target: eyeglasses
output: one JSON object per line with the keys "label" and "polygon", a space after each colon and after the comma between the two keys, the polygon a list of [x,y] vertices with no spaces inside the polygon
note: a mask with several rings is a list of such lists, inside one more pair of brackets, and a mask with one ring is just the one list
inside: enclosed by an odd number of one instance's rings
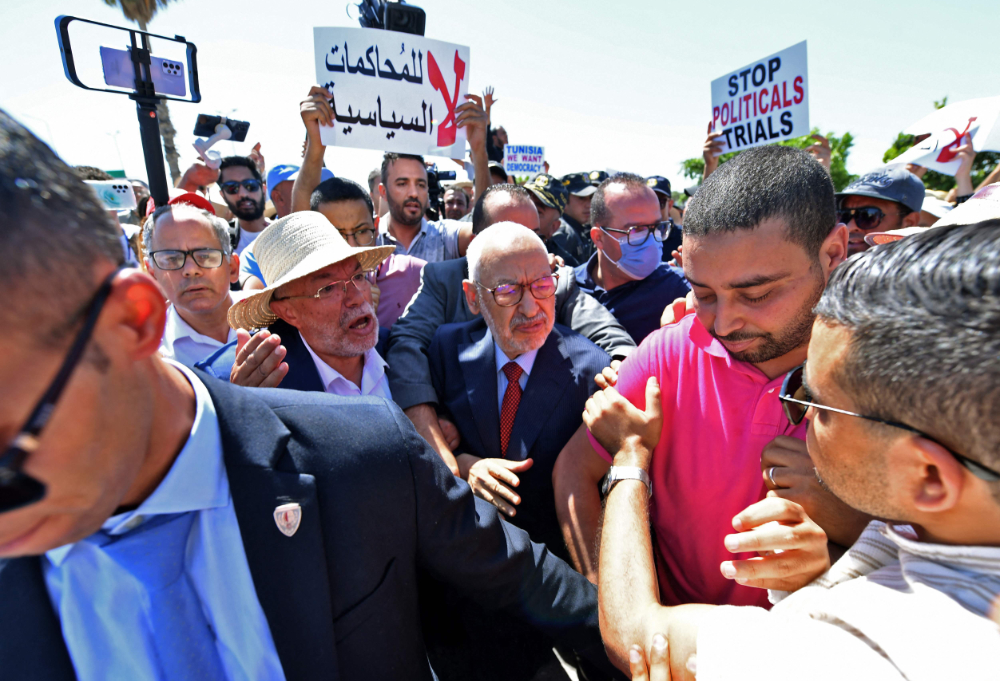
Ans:
{"label": "eyeglasses", "polygon": [[[868,206],[851,209],[838,209],[837,214],[838,223],[848,224],[853,220],[858,228],[864,231],[872,230],[878,227],[883,219],[887,214],[877,207]],[[890,214],[902,216],[904,213],[898,212]]]}
{"label": "eyeglasses", "polygon": [[32,411],[28,419],[0,457],[0,514],[37,502],[45,496],[46,487],[42,482],[24,473],[21,469],[26,458],[38,447],[40,435],[48,421],[73,371],[81,359],[105,303],[111,292],[113,280],[122,268],[118,268],[104,280],[87,306],[84,323],[73,342],[57,374]]}
{"label": "eyeglasses", "polygon": [[[626,242],[632,246],[638,246],[643,244],[649,237],[651,233],[657,242],[664,242],[670,235],[672,224],[671,220],[667,220],[647,225],[638,225],[622,229],[613,229],[604,227],[600,227],[601,230],[606,232],[621,244]],[[625,235],[622,237],[618,237],[610,233],[615,233]]]}
{"label": "eyeglasses", "polygon": [[181,250],[163,250],[153,251],[149,253],[152,260],[159,269],[169,271],[182,269],[185,265],[189,255],[199,267],[206,269],[212,269],[220,267],[223,263],[224,253],[218,249],[205,248],[187,251]]}
{"label": "eyeglasses", "polygon": [[241,186],[249,193],[254,193],[260,191],[262,185],[261,181],[254,179],[248,179],[241,181],[229,181],[219,184],[224,192],[229,195],[237,195]]}
{"label": "eyeglasses", "polygon": [[526,285],[522,284],[501,284],[491,289],[478,282],[473,283],[490,292],[498,305],[504,307],[510,307],[518,304],[523,299],[524,288],[529,288],[534,298],[540,300],[552,297],[556,291],[559,275],[552,274],[533,281]]}
{"label": "eyeglasses", "polygon": [[350,233],[339,231],[346,241],[352,235],[357,245],[362,247],[371,245],[375,240],[375,230],[370,228],[363,228]]}
{"label": "eyeglasses", "polygon": [[661,210],[665,207],[670,199],[671,198],[665,195],[655,191]]}
{"label": "eyeglasses", "polygon": [[273,300],[308,299],[318,299],[325,300],[342,297],[347,294],[347,287],[349,283],[354,285],[357,290],[362,293],[370,289],[374,283],[375,277],[374,271],[365,271],[359,272],[348,279],[335,281],[328,284],[319,289],[315,294],[311,295],[288,296],[280,298],[275,297]]}
{"label": "eyeglasses", "polygon": [[787,374],[779,394],[786,416],[791,424],[796,425],[802,421],[810,407],[861,418],[911,432],[939,445],[945,449],[968,470],[976,477],[988,482],[1000,480],[1000,473],[990,469],[952,450],[937,440],[922,431],[902,423],[817,404],[813,400],[803,380],[805,363]]}

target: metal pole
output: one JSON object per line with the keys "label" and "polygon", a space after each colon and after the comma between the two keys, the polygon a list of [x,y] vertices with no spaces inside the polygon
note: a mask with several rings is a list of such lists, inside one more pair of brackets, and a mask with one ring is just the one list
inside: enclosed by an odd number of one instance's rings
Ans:
{"label": "metal pole", "polygon": [[131,54],[135,70],[135,93],[129,96],[136,101],[137,113],[150,193],[157,206],[168,205],[169,195],[160,136],[159,123],[156,107],[160,100],[156,95],[152,80],[150,53],[150,48],[147,35],[143,34],[141,49],[136,43],[136,32],[130,31],[132,42]]}

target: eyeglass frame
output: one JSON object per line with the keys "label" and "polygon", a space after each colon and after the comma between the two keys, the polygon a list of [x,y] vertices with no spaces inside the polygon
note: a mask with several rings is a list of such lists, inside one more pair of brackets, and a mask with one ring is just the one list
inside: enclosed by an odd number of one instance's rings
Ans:
{"label": "eyeglass frame", "polygon": [[[346,241],[349,236],[353,236],[359,247],[366,247],[373,244],[376,239],[377,231],[372,227],[364,227],[360,229],[356,229],[352,232],[346,234],[341,230],[337,230],[344,239]],[[363,232],[371,232],[371,240],[367,243],[363,244],[358,240],[357,235]]]}
{"label": "eyeglass frame", "polygon": [[[127,266],[122,265],[105,278],[85,308],[84,322],[73,341],[56,375],[34,407],[25,423],[0,455],[0,513],[8,512],[40,501],[45,495],[46,485],[32,476],[25,474],[22,469],[24,462],[38,447],[40,438],[74,370],[82,358],[104,306],[112,291],[114,278]],[[33,488],[26,499],[14,505],[6,506],[2,503],[4,489],[18,483],[25,491]]]}
{"label": "eyeglass frame", "polygon": [[[147,254],[155,266],[162,271],[177,271],[182,270],[185,266],[189,256],[192,260],[200,269],[216,269],[220,267],[224,264],[227,254],[222,249],[208,248],[200,248],[185,251],[180,249],[162,249],[155,251],[151,251]],[[156,254],[165,252],[178,253],[184,254],[184,260],[180,266],[176,268],[165,268],[160,266],[155,259]],[[221,259],[219,265],[212,267],[201,265],[194,257],[195,252],[204,252],[205,251],[215,252],[221,254]]]}
{"label": "eyeglass frame", "polygon": [[[877,229],[881,224],[885,217],[892,215],[901,216],[907,215],[907,213],[898,212],[892,213],[887,213],[877,206],[861,206],[853,208],[837,208],[836,212],[838,223],[848,224],[853,220],[860,231],[868,232]],[[872,210],[877,211],[880,215],[871,227],[863,228],[857,223],[856,214],[858,210]],[[841,218],[843,213],[850,214],[846,221]]]}
{"label": "eyeglass frame", "polygon": [[[788,395],[789,384],[793,375],[797,372],[802,372],[803,376],[801,387],[809,394],[804,378],[805,363],[788,372],[783,382],[779,395],[787,419],[793,426],[801,423],[810,407],[856,417],[908,431],[936,444],[946,450],[964,467],[974,476],[987,482],[992,482],[1000,480],[1000,473],[956,452],[925,432],[903,423],[840,409],[797,399]],[[792,403],[807,407],[798,420],[793,419],[788,403]]]}
{"label": "eyeglass frame", "polygon": [[368,282],[369,286],[373,286],[375,282],[375,271],[370,269],[357,272],[348,279],[332,281],[319,288],[315,294],[309,295],[286,296],[280,298],[272,296],[272,301],[280,301],[296,299],[325,299],[319,294],[324,290],[329,289],[338,284],[343,284],[342,296],[346,296],[347,292],[347,284],[352,283],[359,293],[364,293],[355,279],[359,277]]}
{"label": "eyeglass frame", "polygon": [[[648,240],[650,235],[653,235],[654,239],[661,243],[665,242],[670,236],[673,226],[673,220],[667,219],[644,225],[636,225],[628,227],[624,229],[615,229],[598,225],[598,228],[606,233],[614,239],[621,245],[623,243],[619,238],[610,233],[615,232],[625,234],[625,243],[631,246],[641,246]],[[646,229],[647,233],[645,238],[637,244],[632,244],[629,240],[631,234],[640,229]],[[666,225],[664,235],[661,240],[655,236],[655,228],[661,225]]]}
{"label": "eyeglass frame", "polygon": [[[495,303],[501,307],[513,307],[519,304],[523,299],[524,289],[529,289],[536,300],[545,300],[554,296],[558,286],[559,274],[555,273],[551,273],[526,284],[508,282],[499,284],[496,287],[490,288],[477,281],[473,280],[474,284],[491,293]],[[503,286],[514,286],[518,287],[519,294],[518,299],[514,302],[506,305],[499,302],[496,297],[496,290]],[[551,296],[538,297],[532,287],[536,282],[549,278],[553,279],[555,283],[553,287]]]}
{"label": "eyeglass frame", "polygon": [[[230,196],[235,196],[239,194],[240,186],[249,193],[255,193],[263,190],[264,181],[253,178],[248,178],[240,181],[234,180],[218,183],[222,192]],[[256,189],[251,189],[246,183],[254,183],[257,185]],[[235,191],[228,190],[235,186]]]}

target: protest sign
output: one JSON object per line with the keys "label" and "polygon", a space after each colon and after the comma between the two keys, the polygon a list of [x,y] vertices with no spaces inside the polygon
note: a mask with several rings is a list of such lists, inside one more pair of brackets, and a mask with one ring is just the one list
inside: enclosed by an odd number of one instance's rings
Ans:
{"label": "protest sign", "polygon": [[745,149],[805,135],[810,132],[808,102],[807,56],[806,40],[741,68],[712,81],[712,131],[721,132],[725,143],[722,153]]}
{"label": "protest sign", "polygon": [[532,145],[519,145],[505,144],[504,149],[504,170],[507,174],[516,176],[523,175],[533,176],[544,171],[544,147]]}
{"label": "protest sign", "polygon": [[314,31],[317,81],[329,91],[336,121],[333,126],[320,128],[323,144],[457,158],[465,157],[465,130],[455,126],[455,109],[465,102],[469,78],[469,48],[409,34],[373,29],[316,27]]}
{"label": "protest sign", "polygon": [[905,129],[904,134],[930,135],[893,160],[894,163],[913,163],[944,174],[955,176],[961,162],[956,153],[957,148],[966,144],[969,137],[976,152],[989,151],[1000,151],[1000,127],[997,123],[1000,116],[1000,96],[953,103],[937,111]]}

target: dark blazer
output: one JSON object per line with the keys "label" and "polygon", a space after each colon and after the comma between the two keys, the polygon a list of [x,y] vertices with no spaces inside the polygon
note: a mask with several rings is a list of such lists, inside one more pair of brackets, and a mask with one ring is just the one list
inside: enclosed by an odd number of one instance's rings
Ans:
{"label": "dark blazer", "polygon": [[[403,314],[391,328],[384,358],[388,364],[387,376],[394,401],[404,409],[423,403],[438,404],[438,397],[433,388],[426,354],[436,331],[444,324],[470,321],[479,318],[468,308],[461,282],[468,277],[467,258],[462,258],[428,264],[422,270],[420,287]],[[636,345],[628,333],[605,307],[579,289],[572,268],[560,268],[556,295],[556,322],[570,328],[588,338],[614,357],[623,358]]]}
{"label": "dark blazer", "polygon": [[[536,356],[513,424],[506,459],[516,460],[533,459],[533,468],[519,474],[521,502],[511,523],[527,531],[533,540],[545,544],[551,552],[565,559],[567,555],[556,512],[551,473],[559,452],[580,426],[586,400],[597,389],[593,377],[609,364],[609,355],[581,335],[557,324]],[[504,613],[486,613],[481,606],[442,588],[436,624],[424,624],[433,664],[441,679],[529,679],[552,672],[552,641],[539,635],[519,619]],[[500,458],[500,427],[495,344],[483,318],[466,323],[445,325],[437,332],[428,353],[434,388],[439,397],[439,410],[455,423],[463,440],[456,451],[484,458]]]}
{"label": "dark blazer", "polygon": [[[285,389],[325,392],[325,388],[313,361],[297,329],[279,319],[267,329],[272,333],[279,336],[286,351],[284,362],[288,364],[289,370],[279,387]],[[236,341],[220,348],[203,360],[195,364],[195,368],[200,369],[217,378],[228,381],[236,356]],[[388,330],[379,327],[379,342],[374,348],[383,356],[384,346],[388,336]]]}
{"label": "dark blazer", "polygon": [[[431,679],[420,623],[416,583],[420,569],[492,608],[514,608],[546,634],[601,655],[595,590],[585,579],[539,545],[531,543],[524,532],[501,521],[493,507],[474,497],[466,484],[455,477],[391,402],[377,398],[342,398],[317,392],[239,388],[201,374],[218,412],[226,470],[252,579],[288,681],[354,679]],[[39,557],[0,560],[0,676],[5,681],[70,681],[75,675],[46,589]],[[304,513],[297,534],[288,538],[278,531],[272,516],[275,506],[295,501]]]}

